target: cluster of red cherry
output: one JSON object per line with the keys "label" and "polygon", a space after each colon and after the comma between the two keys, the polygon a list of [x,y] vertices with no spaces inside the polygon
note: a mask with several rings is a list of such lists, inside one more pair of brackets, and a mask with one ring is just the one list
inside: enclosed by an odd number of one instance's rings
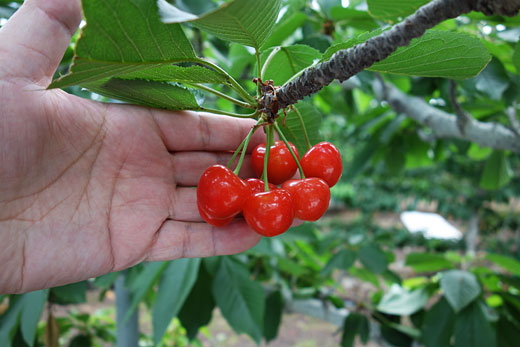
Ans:
{"label": "cluster of red cherry", "polygon": [[[307,221],[314,221],[320,218],[328,208],[330,199],[330,188],[338,182],[342,172],[342,161],[338,149],[330,143],[322,142],[315,145],[299,160],[298,153],[296,147],[288,141],[293,153],[283,141],[275,141],[268,151],[267,172],[264,172],[266,149],[266,143],[257,146],[252,153],[252,166],[258,177],[268,177],[268,185],[263,180],[256,178],[241,179],[228,168],[222,165],[214,165],[205,170],[199,181],[197,192],[197,203],[201,217],[208,223],[215,226],[223,226],[231,222],[233,218],[241,212],[249,226],[261,235],[271,237],[285,232],[291,225],[295,217]],[[291,179],[295,174],[298,167],[295,156],[299,161],[299,167],[303,172],[302,179]]]}

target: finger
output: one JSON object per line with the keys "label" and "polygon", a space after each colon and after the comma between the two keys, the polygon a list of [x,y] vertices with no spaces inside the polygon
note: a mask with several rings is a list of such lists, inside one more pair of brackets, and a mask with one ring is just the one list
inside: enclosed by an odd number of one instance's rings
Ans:
{"label": "finger", "polygon": [[[182,186],[196,186],[202,174],[209,166],[217,164],[227,165],[232,156],[232,153],[214,152],[178,152],[172,154],[174,171],[174,175],[177,185]],[[256,177],[252,167],[250,155],[246,155],[243,162],[239,175],[241,178]],[[233,170],[239,162],[236,158],[231,168]]]}
{"label": "finger", "polygon": [[203,221],[198,211],[197,204],[197,197],[196,188],[186,188],[182,187],[176,189],[174,199],[174,205],[171,214],[170,218],[174,220],[186,222],[203,222]]}
{"label": "finger", "polygon": [[26,77],[37,83],[47,84],[51,79],[67,47],[71,37],[76,30],[81,19],[81,9],[79,0],[26,0],[19,10],[14,14],[0,31],[0,40],[5,57],[1,64],[0,76]]}
{"label": "finger", "polygon": [[[189,112],[182,112],[174,113],[162,110],[152,110],[153,117],[160,130],[164,142],[168,150],[175,152],[180,151],[234,151],[239,145],[256,123],[256,121],[249,119],[236,118],[205,113]],[[251,139],[249,147],[250,151],[258,144],[265,141],[265,135],[259,129]]]}
{"label": "finger", "polygon": [[252,231],[243,220],[237,219],[227,226],[221,228],[217,228],[205,223],[188,223],[170,220],[166,221],[158,232],[155,242],[151,246],[147,255],[146,261],[158,261],[182,258],[199,257],[206,257],[218,255],[224,255],[240,253],[255,246],[260,240],[261,236]]}

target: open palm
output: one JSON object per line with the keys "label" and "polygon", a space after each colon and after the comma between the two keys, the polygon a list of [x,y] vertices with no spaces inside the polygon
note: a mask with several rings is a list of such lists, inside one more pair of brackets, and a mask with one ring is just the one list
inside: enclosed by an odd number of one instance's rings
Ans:
{"label": "open palm", "polygon": [[126,268],[144,260],[160,260],[236,253],[252,247],[260,239],[239,219],[226,228],[216,229],[202,222],[197,210],[195,185],[205,167],[229,159],[228,151],[236,148],[254,123],[249,121],[191,113],[175,113],[118,104],[104,104],[76,97],[59,90],[45,90],[80,19],[80,0],[28,0],[0,31],[0,163],[0,239],[3,245],[0,251],[0,292],[21,292],[68,283]]}

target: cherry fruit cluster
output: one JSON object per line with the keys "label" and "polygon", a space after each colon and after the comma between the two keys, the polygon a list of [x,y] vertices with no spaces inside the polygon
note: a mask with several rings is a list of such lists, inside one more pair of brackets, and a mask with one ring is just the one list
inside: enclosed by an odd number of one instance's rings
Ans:
{"label": "cherry fruit cluster", "polygon": [[[256,178],[250,178],[243,180],[227,167],[222,165],[214,165],[205,170],[200,179],[197,190],[197,204],[201,217],[209,224],[220,227],[229,223],[241,212],[250,227],[263,236],[271,237],[284,233],[292,225],[294,218],[306,221],[314,221],[320,218],[328,208],[330,200],[330,188],[338,182],[342,172],[342,161],[338,149],[331,143],[321,142],[309,149],[300,160],[296,147],[289,142],[276,141],[268,149],[266,143],[257,146],[252,153],[252,166],[258,177],[263,177],[263,180]],[[301,179],[292,179],[299,167]]]}

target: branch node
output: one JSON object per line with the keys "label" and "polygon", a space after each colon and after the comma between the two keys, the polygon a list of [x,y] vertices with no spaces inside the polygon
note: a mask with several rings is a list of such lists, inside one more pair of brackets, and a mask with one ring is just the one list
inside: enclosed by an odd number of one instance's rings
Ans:
{"label": "branch node", "polygon": [[515,100],[512,106],[511,106],[506,109],[506,113],[508,117],[511,127],[512,131],[518,136],[520,136],[520,122],[517,116],[517,113],[516,108],[517,104]]}
{"label": "branch node", "polygon": [[455,112],[457,119],[457,125],[459,130],[462,135],[466,135],[466,129],[467,125],[471,122],[472,118],[461,106],[456,99],[456,84],[453,80],[449,80],[450,86],[449,95],[451,104]]}

